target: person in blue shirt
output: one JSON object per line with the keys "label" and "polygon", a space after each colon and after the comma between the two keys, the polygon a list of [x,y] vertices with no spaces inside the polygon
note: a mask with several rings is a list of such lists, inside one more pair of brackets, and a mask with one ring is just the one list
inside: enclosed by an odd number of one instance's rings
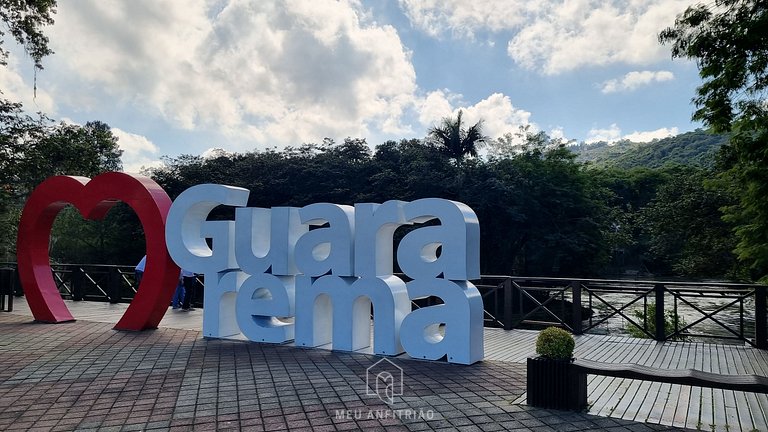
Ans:
{"label": "person in blue shirt", "polygon": [[146,260],[146,256],[145,254],[135,268],[135,276],[136,286],[137,290],[140,284],[145,270]]}
{"label": "person in blue shirt", "polygon": [[184,270],[181,270],[178,281],[177,285],[172,301],[172,309],[179,309],[182,305],[185,298],[185,289],[183,281]]}

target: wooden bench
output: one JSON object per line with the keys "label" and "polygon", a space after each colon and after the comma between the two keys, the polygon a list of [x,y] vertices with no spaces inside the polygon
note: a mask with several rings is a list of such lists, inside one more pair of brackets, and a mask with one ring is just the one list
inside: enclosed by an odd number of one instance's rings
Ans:
{"label": "wooden bench", "polygon": [[768,377],[749,374],[732,375],[707,372],[691,369],[663,369],[633,364],[620,364],[606,363],[582,359],[573,360],[573,366],[578,373],[590,374],[675,384],[759,393],[768,393]]}
{"label": "wooden bench", "polygon": [[554,361],[537,358],[527,358],[527,382],[528,402],[531,406],[569,410],[581,410],[587,408],[587,378],[589,374],[674,384],[723,389],[728,390],[761,393],[768,393],[768,377],[749,374],[732,375],[707,372],[690,369],[664,369],[633,364],[607,363],[582,359],[576,359],[571,362],[563,361]]}

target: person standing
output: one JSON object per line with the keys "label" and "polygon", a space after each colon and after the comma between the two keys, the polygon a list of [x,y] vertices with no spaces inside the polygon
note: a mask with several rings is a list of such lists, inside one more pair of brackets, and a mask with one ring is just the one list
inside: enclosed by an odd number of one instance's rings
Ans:
{"label": "person standing", "polygon": [[172,309],[178,309],[182,307],[185,296],[186,291],[184,286],[183,279],[184,270],[181,270],[178,281],[177,285],[172,301]]}
{"label": "person standing", "polygon": [[195,296],[195,291],[197,282],[195,273],[184,269],[181,270],[181,275],[185,291],[184,300],[182,306],[182,311],[190,311],[195,309],[191,306]]}
{"label": "person standing", "polygon": [[146,260],[146,256],[145,254],[135,268],[135,274],[136,288],[138,289],[142,279],[144,271],[145,271]]}

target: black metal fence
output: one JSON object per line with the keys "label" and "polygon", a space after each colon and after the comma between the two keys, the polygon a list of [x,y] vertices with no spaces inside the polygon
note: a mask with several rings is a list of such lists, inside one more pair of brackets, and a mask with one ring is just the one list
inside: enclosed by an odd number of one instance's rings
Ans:
{"label": "black metal fence", "polygon": [[[134,266],[83,264],[51,264],[54,281],[63,298],[78,301],[83,300],[116,303],[129,303],[136,294],[138,287],[135,279]],[[19,281],[17,268],[15,263],[0,263],[0,310],[12,310],[12,297],[24,295]],[[198,286],[196,298],[192,299],[192,304],[196,306],[202,305],[202,275],[197,280]]]}
{"label": "black metal fence", "polygon": [[630,326],[647,337],[660,341],[700,338],[713,338],[743,342],[760,349],[768,349],[768,323],[766,317],[766,291],[768,287],[763,285],[710,282],[678,282],[584,279],[536,278],[499,276],[484,276],[476,285],[483,295],[486,312],[486,326],[498,326],[506,329],[521,328],[541,328],[545,326],[560,326],[576,334],[601,331],[610,322],[625,329]]}
{"label": "black metal fence", "polygon": [[4,263],[0,263],[0,311],[13,311],[13,298],[17,295],[21,295],[21,287],[19,282],[15,264]]}
{"label": "black metal fence", "polygon": [[[768,349],[768,316],[766,312],[766,286],[750,284],[644,281],[624,280],[538,278],[486,275],[475,283],[484,301],[484,326],[508,329],[560,326],[574,333],[622,331],[631,326],[639,333],[659,341],[692,338],[715,338],[746,343],[757,348]],[[63,298],[74,300],[105,301],[115,303],[130,302],[137,290],[133,266],[74,264],[52,264],[53,278]],[[15,263],[0,263],[0,310],[13,310],[13,297],[23,295]],[[441,302],[437,297],[415,301],[412,307],[417,308]],[[193,304],[202,305],[203,290],[198,288]],[[202,288],[202,276],[197,280]]]}

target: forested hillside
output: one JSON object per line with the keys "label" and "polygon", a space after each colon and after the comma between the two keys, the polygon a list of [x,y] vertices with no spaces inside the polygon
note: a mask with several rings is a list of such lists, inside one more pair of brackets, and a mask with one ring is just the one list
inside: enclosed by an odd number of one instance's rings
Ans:
{"label": "forested hillside", "polygon": [[667,277],[735,279],[749,278],[732,253],[734,238],[730,225],[722,220],[719,208],[734,203],[726,185],[706,186],[705,181],[715,176],[710,167],[671,165],[658,168],[595,166],[578,161],[573,153],[542,133],[528,134],[525,151],[494,159],[450,157],[439,143],[416,139],[385,142],[372,151],[364,140],[348,139],[339,144],[330,140],[281,151],[259,151],[206,158],[187,156],[167,161],[167,165],[150,173],[173,197],[192,185],[207,182],[230,184],[250,189],[250,207],[301,206],[316,202],[349,204],[397,199],[409,201],[428,196],[462,201],[475,210],[481,223],[481,264],[483,273],[540,276],[575,276],[608,277],[632,275]]}
{"label": "forested hillside", "polygon": [[577,155],[577,161],[589,162],[597,166],[610,166],[622,168],[642,167],[653,168],[659,168],[668,164],[678,164],[690,166],[711,167],[714,161],[714,157],[722,145],[726,143],[728,139],[727,135],[712,134],[700,129],[695,131],[685,133],[675,136],[644,143],[640,143],[624,140],[611,144],[604,142],[589,144],[582,143],[568,147]]}
{"label": "forested hillside", "polygon": [[[631,275],[749,280],[749,274],[732,253],[735,243],[732,224],[723,220],[720,209],[736,202],[727,180],[711,181],[719,177],[711,164],[667,165],[648,156],[646,165],[628,168],[579,161],[570,148],[563,147],[542,133],[528,135],[524,152],[488,159],[450,154],[443,143],[422,139],[388,141],[373,148],[363,139],[345,139],[341,144],[328,139],[319,144],[306,144],[295,148],[237,153],[220,152],[210,157],[186,155],[166,160],[166,165],[148,172],[173,198],[190,186],[203,183],[226,184],[250,189],[249,207],[302,206],[317,202],[348,204],[437,197],[461,201],[473,208],[481,223],[481,271],[486,274],[575,277],[611,277]],[[143,252],[143,234],[137,219],[124,205],[110,212],[105,221],[83,221],[75,211],[64,212],[54,227],[51,257],[56,262],[132,264]],[[648,152],[655,155],[704,155],[690,138],[701,134],[693,133],[662,143],[670,150]],[[2,241],[6,259],[11,261],[15,244],[10,237]],[[620,160],[641,160],[638,151],[617,156]],[[232,217],[226,212],[212,215],[219,218]],[[405,234],[398,229],[396,240]]]}

